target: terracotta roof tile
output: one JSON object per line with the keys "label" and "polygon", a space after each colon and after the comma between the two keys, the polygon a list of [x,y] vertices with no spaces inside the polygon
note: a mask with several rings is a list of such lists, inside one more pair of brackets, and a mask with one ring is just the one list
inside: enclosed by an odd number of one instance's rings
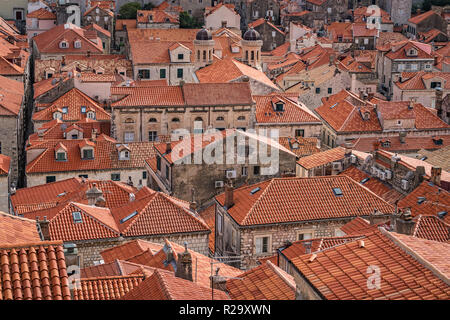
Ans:
{"label": "terracotta roof tile", "polygon": [[[296,222],[300,221],[363,216],[369,215],[375,208],[384,213],[389,213],[393,211],[393,207],[370,191],[346,176],[325,176],[310,178],[277,178],[249,186],[245,186],[234,190],[234,205],[227,210],[233,219],[241,226],[258,225],[286,222]],[[223,207],[225,195],[221,194],[215,198]],[[335,195],[334,188],[339,188],[343,195]],[[315,190],[310,193],[306,190]],[[309,196],[305,197],[305,191]],[[256,192],[251,193],[254,189]]]}
{"label": "terracotta roof tile", "polygon": [[32,244],[0,245],[0,300],[70,300],[71,298],[62,242],[42,242]]}
{"label": "terracotta roof tile", "polygon": [[36,18],[40,20],[56,20],[56,16],[53,12],[49,11],[44,8],[41,8],[39,9],[27,14],[26,17],[29,18]]}
{"label": "terracotta roof tile", "polygon": [[10,170],[10,166],[11,158],[5,155],[1,154],[0,155],[0,176],[7,175],[9,174]]}
{"label": "terracotta roof tile", "polygon": [[[127,293],[122,299],[125,300],[210,300],[212,297],[211,289],[200,286],[193,282],[176,277],[171,273],[160,270],[156,270],[150,277],[145,280],[136,288]],[[229,297],[222,291],[214,289],[214,300],[229,300]]]}
{"label": "terracotta roof tile", "polygon": [[431,10],[424,13],[417,15],[414,16],[409,19],[408,22],[415,24],[419,24],[420,23],[426,19],[427,19],[433,15],[437,13],[436,12],[432,10]]}
{"label": "terracotta roof tile", "polygon": [[17,116],[19,113],[24,100],[24,90],[23,83],[18,81],[13,80],[2,76],[0,76],[0,115],[10,115]]}
{"label": "terracotta roof tile", "polygon": [[216,208],[216,204],[214,203],[206,208],[200,212],[198,213],[209,227],[211,232],[209,236],[209,248],[210,252],[214,253],[215,251],[215,220]]}
{"label": "terracotta roof tile", "polygon": [[39,242],[41,239],[38,232],[36,221],[31,220],[8,214],[0,211],[0,244],[8,244],[12,245],[22,243]]}
{"label": "terracotta roof tile", "polygon": [[297,155],[297,157],[304,157],[321,152],[319,148],[317,148],[318,140],[317,138],[310,138],[298,137],[294,138],[290,137],[279,137],[279,143],[284,147],[291,151]]}
{"label": "terracotta roof tile", "polygon": [[276,266],[269,261],[266,261],[265,263],[246,272],[237,277],[239,279],[229,279],[226,283],[227,292],[232,300],[294,300],[295,296],[295,289],[296,285],[293,277]]}
{"label": "terracotta roof tile", "polygon": [[[289,97],[282,94],[272,93],[273,94],[261,96],[252,96],[256,102],[256,120],[258,124],[291,123],[321,123],[319,119],[304,105]],[[283,112],[276,112],[276,106],[277,102],[283,104]]]}
{"label": "terracotta roof tile", "polygon": [[73,292],[74,300],[117,300],[121,298],[130,291],[139,286],[144,279],[144,276],[140,275],[134,275],[132,276],[128,275],[126,276],[107,277],[89,278],[79,279],[74,282],[75,288]]}
{"label": "terracotta roof tile", "polygon": [[[449,286],[411,256],[398,247],[388,236],[378,230],[362,239],[364,243],[362,248],[360,241],[355,241],[328,249],[315,254],[315,259],[312,261],[310,253],[293,259],[292,263],[310,283],[321,297],[328,300],[397,299],[408,300],[423,300],[448,299],[450,295],[450,290]],[[367,268],[371,265],[379,266],[381,275],[380,290],[369,289],[367,285]]]}
{"label": "terracotta roof tile", "polygon": [[317,167],[336,161],[344,159],[345,155],[345,149],[342,147],[337,147],[332,149],[331,149],[308,156],[302,158],[297,161],[298,164],[308,170]]}
{"label": "terracotta roof tile", "polygon": [[156,253],[164,247],[160,244],[153,243],[143,240],[138,239],[136,240],[130,241],[118,246],[113,247],[105,250],[100,253],[105,262],[108,263],[115,261],[117,259],[122,260],[126,260],[139,254],[145,252],[143,251],[151,250],[151,252]]}
{"label": "terracotta roof tile", "polygon": [[413,236],[424,239],[441,242],[445,242],[450,243],[450,225],[443,220],[433,215],[420,215],[415,218],[416,224],[413,232]]}
{"label": "terracotta roof tile", "polygon": [[[174,15],[163,10],[160,10],[154,9],[152,10],[138,10],[137,13],[137,22],[140,23],[179,23],[179,19],[178,15]],[[149,18],[151,15],[153,19],[149,20]]]}

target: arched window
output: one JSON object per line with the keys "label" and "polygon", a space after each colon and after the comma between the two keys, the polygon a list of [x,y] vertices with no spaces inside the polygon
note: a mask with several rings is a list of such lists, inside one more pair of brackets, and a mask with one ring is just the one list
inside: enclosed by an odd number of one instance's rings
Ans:
{"label": "arched window", "polygon": [[196,119],[195,117],[195,121],[199,121],[203,122],[203,119],[201,117],[197,117]]}
{"label": "arched window", "polygon": [[96,119],[95,112],[91,111],[90,110],[87,114],[87,118],[92,119]]}
{"label": "arched window", "polygon": [[180,122],[180,119],[178,118],[174,118],[173,117],[172,122]]}
{"label": "arched window", "polygon": [[254,60],[255,56],[254,55],[254,51],[251,51],[251,60]]}
{"label": "arched window", "polygon": [[134,123],[134,120],[131,118],[127,118],[125,121],[125,123]]}
{"label": "arched window", "polygon": [[149,121],[151,123],[156,123],[157,121],[157,119],[155,118],[150,118]]}
{"label": "arched window", "polygon": [[245,116],[239,116],[237,120],[240,121],[245,121]]}
{"label": "arched window", "polygon": [[218,117],[217,117],[216,121],[224,121],[224,117],[220,116]]}
{"label": "arched window", "polygon": [[197,60],[200,60],[200,50],[197,50]]}
{"label": "arched window", "polygon": [[206,60],[206,52],[204,49],[203,54],[203,60]]}

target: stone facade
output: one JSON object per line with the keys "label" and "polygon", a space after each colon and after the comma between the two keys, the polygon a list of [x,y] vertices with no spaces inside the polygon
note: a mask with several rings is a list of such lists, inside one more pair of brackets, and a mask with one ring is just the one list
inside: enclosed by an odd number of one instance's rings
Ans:
{"label": "stone facade", "polygon": [[[208,154],[212,151],[202,150],[198,151],[191,157],[192,163],[188,164],[170,164],[163,158],[161,158],[161,169],[155,172],[147,164],[147,169],[149,173],[148,186],[155,190],[160,190],[180,199],[188,201],[192,200],[192,190],[194,190],[196,202],[201,205],[207,203],[210,199],[224,191],[225,183],[227,181],[226,172],[234,169],[236,176],[233,180],[234,187],[238,187],[246,183],[252,184],[288,174],[295,175],[296,154],[279,151],[279,162],[277,167],[277,171],[269,175],[262,174],[264,169],[270,167],[272,163],[266,164],[262,163],[258,157],[257,163],[253,164],[249,164],[249,157],[245,157],[245,163],[237,163],[236,159],[231,165],[226,163],[227,151],[226,141],[223,142],[223,164],[218,163],[206,164],[204,159],[199,165],[193,162],[199,155]],[[237,140],[234,136],[234,155],[237,155]],[[216,186],[216,182],[222,182],[222,186]],[[260,142],[258,148],[264,148]],[[270,152],[270,147],[268,147],[268,152]]]}
{"label": "stone facade", "polygon": [[10,184],[9,183],[9,179],[8,175],[0,175],[0,211],[2,211],[6,213],[9,213],[9,188]]}
{"label": "stone facade", "polygon": [[309,27],[320,27],[325,24],[329,24],[335,22],[344,21],[347,16],[348,18],[348,0],[325,0],[321,5],[317,5],[317,1],[306,1],[305,9],[313,13],[314,18],[314,25]]}
{"label": "stone facade", "polygon": [[[272,256],[277,253],[277,249],[285,245],[286,241],[293,242],[299,240],[299,234],[306,233],[311,233],[312,238],[335,236],[339,231],[341,226],[350,220],[350,217],[332,221],[321,220],[306,222],[301,221],[292,223],[246,227],[239,226],[218,203],[216,206],[216,221],[223,218],[223,231],[221,234],[217,229],[215,234],[216,240],[216,248],[215,252],[216,256],[241,255],[243,260],[235,266],[245,270],[255,267],[258,263],[256,259]],[[269,237],[268,248],[268,252],[261,254],[255,254],[255,238],[260,236]]]}
{"label": "stone facade", "polygon": [[407,28],[407,32],[410,37],[418,36],[418,33],[421,33],[429,31],[433,29],[437,29],[441,31],[445,34],[447,34],[447,23],[441,15],[435,12],[435,13],[420,22],[416,24],[409,21],[407,23],[408,27]]}
{"label": "stone facade", "polygon": [[84,176],[90,179],[99,180],[111,180],[113,174],[120,174],[120,182],[127,183],[130,176],[134,186],[138,186],[140,181],[144,187],[147,182],[147,178],[143,178],[147,176],[146,170],[144,166],[143,168],[127,169],[119,168],[115,169],[103,170],[86,170],[74,171],[56,172],[34,173],[26,173],[26,179],[27,187],[30,187],[47,183],[47,177],[54,177],[55,181],[59,181],[71,178],[76,177]]}
{"label": "stone facade", "polygon": [[408,20],[411,16],[412,2],[414,0],[378,0],[380,8],[388,12],[391,17],[392,22],[397,26],[407,24]]}
{"label": "stone facade", "polygon": [[285,33],[280,31],[281,30],[266,22],[261,24],[254,27],[254,28],[261,36],[262,41],[263,39],[262,51],[272,51],[277,47],[285,43],[286,37]]}
{"label": "stone facade", "polygon": [[105,10],[98,7],[96,7],[85,15],[83,17],[83,23],[85,26],[94,23],[98,25],[102,28],[112,33],[114,30],[114,16],[110,14],[110,10]]}

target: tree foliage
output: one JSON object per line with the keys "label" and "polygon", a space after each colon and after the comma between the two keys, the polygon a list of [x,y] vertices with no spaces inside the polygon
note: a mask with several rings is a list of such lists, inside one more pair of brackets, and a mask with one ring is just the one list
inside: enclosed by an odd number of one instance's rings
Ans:
{"label": "tree foliage", "polygon": [[141,9],[141,7],[140,3],[136,2],[131,2],[123,5],[119,10],[119,15],[120,19],[136,19],[137,13],[137,11]]}
{"label": "tree foliage", "polygon": [[444,6],[449,4],[449,0],[424,0],[422,3],[422,11],[427,11],[431,10],[432,6]]}
{"label": "tree foliage", "polygon": [[200,28],[202,27],[202,23],[199,19],[195,17],[191,17],[187,12],[181,12],[179,16],[180,26],[180,28],[187,28],[191,29]]}

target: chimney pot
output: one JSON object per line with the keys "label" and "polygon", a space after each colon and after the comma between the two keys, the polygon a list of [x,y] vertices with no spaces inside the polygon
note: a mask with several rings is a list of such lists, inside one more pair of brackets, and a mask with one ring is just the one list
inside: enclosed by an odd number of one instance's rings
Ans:
{"label": "chimney pot", "polygon": [[227,184],[225,186],[225,206],[227,209],[231,208],[234,204],[234,191],[233,187],[232,182],[230,179]]}

